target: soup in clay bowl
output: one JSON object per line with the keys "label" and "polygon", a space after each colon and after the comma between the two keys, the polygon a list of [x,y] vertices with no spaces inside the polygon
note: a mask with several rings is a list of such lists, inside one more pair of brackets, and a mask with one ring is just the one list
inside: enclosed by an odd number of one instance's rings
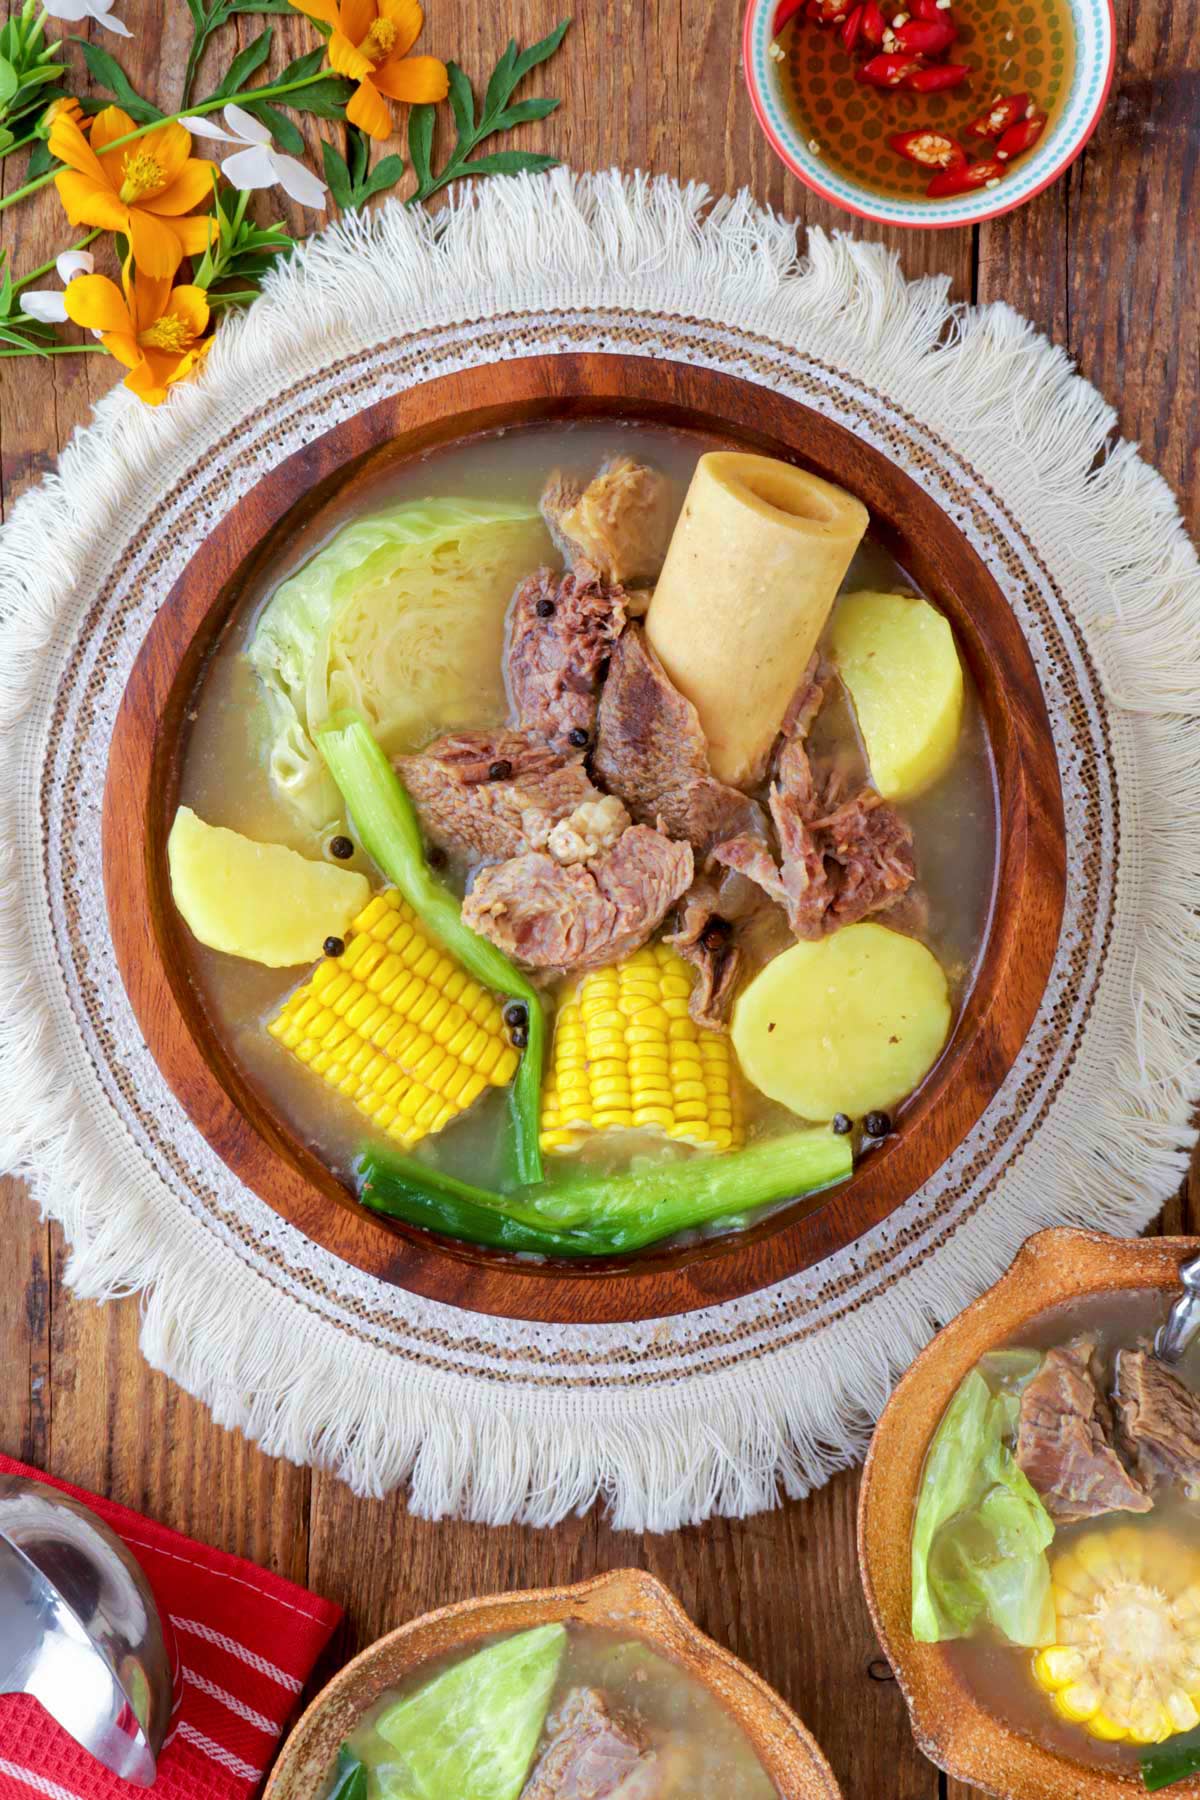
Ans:
{"label": "soup in clay bowl", "polygon": [[[1159,1788],[1180,1800],[1200,1797],[1200,1625],[1192,1632],[1193,1605],[1200,1618],[1200,1531],[1188,1492],[1193,1455],[1200,1454],[1200,1365],[1194,1348],[1171,1370],[1150,1353],[1155,1333],[1179,1293],[1179,1268],[1200,1249],[1196,1239],[1126,1240],[1059,1228],[1031,1237],[1001,1281],[939,1332],[900,1382],[875,1431],[861,1489],[858,1533],[861,1576],[876,1629],[901,1686],[921,1751],[953,1778],[1004,1800],[1099,1800]],[[969,1466],[982,1447],[988,1460],[976,1486]]]}
{"label": "soup in clay bowl", "polygon": [[[517,360],[435,379],[364,411],[277,466],[224,515],[161,608],[135,662],[112,740],[104,810],[105,879],[116,957],[147,1044],[190,1117],[236,1175],[309,1238],[370,1274],[454,1305],[515,1318],[602,1322],[670,1315],[759,1290],[838,1251],[905,1202],[961,1143],[1005,1078],[1035,1017],[1058,941],[1065,879],[1061,787],[1038,674],[1013,612],[988,568],[950,516],[886,457],[816,410],[718,372],[637,357],[592,355]],[[838,1052],[813,1024],[825,1008]]]}
{"label": "soup in clay bowl", "polygon": [[[572,1719],[583,1751],[588,1733],[607,1732],[605,1751],[629,1761],[629,1792],[656,1792],[674,1765],[685,1782],[680,1791],[720,1793],[732,1800],[777,1796],[792,1800],[836,1800],[841,1791],[818,1746],[796,1716],[756,1674],[697,1630],[669,1591],[645,1572],[625,1569],[568,1587],[468,1600],[406,1624],[359,1654],[315,1700],[288,1739],[263,1800],[319,1800],[330,1791],[340,1749],[386,1781],[389,1762],[402,1774],[411,1735],[419,1758],[446,1727],[431,1681],[490,1646],[529,1647],[506,1708],[498,1674],[481,1658],[474,1686],[458,1692],[456,1718],[484,1728],[483,1711],[491,1707],[496,1723],[489,1750],[489,1779],[496,1779],[496,1758],[509,1750],[500,1735],[517,1727],[513,1714],[538,1686],[534,1717],[516,1749],[511,1786],[535,1800],[548,1776],[550,1754],[560,1781],[567,1777]],[[456,1780],[469,1785],[468,1766],[455,1762]],[[425,1709],[405,1720],[404,1703]],[[443,1744],[440,1770],[451,1767]]]}

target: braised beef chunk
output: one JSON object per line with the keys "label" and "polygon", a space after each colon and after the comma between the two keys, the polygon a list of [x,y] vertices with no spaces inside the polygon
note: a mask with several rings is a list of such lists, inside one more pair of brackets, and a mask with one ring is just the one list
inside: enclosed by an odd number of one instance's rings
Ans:
{"label": "braised beef chunk", "polygon": [[426,839],[440,848],[475,859],[509,857],[531,849],[545,849],[552,828],[586,801],[599,798],[577,753],[569,760],[530,735],[507,730],[459,733],[436,740],[421,753],[397,758],[396,768],[417,809]]}
{"label": "braised beef chunk", "polygon": [[538,734],[563,751],[587,745],[594,734],[598,691],[605,666],[626,619],[622,588],[605,583],[592,565],[582,559],[564,576],[541,568],[517,589],[509,615],[506,654],[507,679],[516,723],[524,731]]}
{"label": "braised beef chunk", "polygon": [[463,920],[523,965],[544,970],[585,969],[620,960],[644,944],[693,879],[692,849],[640,824],[628,827],[614,846],[590,862],[563,865],[544,852],[530,852],[480,870],[462,908]]}
{"label": "braised beef chunk", "polygon": [[1122,1349],[1116,1357],[1114,1398],[1120,1442],[1132,1459],[1139,1479],[1151,1492],[1161,1479],[1178,1482],[1190,1496],[1200,1489],[1200,1398],[1177,1376],[1147,1351]]}
{"label": "braised beef chunk", "polygon": [[689,1014],[698,1025],[721,1031],[727,1027],[742,970],[743,956],[737,941],[735,923],[721,915],[719,885],[710,875],[699,875],[685,897],[673,929],[664,938],[698,971],[689,1002]]}
{"label": "braised beef chunk", "polygon": [[633,1721],[613,1716],[600,1692],[591,1688],[572,1689],[548,1721],[550,1740],[541,1755],[520,1800],[668,1800],[676,1790],[667,1762],[650,1747],[644,1734]]}
{"label": "braised beef chunk", "polygon": [[606,463],[595,478],[585,486],[554,472],[542,493],[541,508],[549,530],[565,560],[572,565],[586,559],[608,583],[639,586],[655,582],[661,570],[670,537],[672,523],[669,485],[661,475],[624,454]]}
{"label": "braised beef chunk", "polygon": [[613,651],[600,702],[593,765],[598,781],[621,797],[634,818],[652,826],[660,821],[671,837],[686,839],[699,852],[734,834],[766,835],[762,809],[744,794],[717,781],[709,772],[707,746],[695,707],[674,688],[639,627],[627,627]]}
{"label": "braised beef chunk", "polygon": [[1055,1523],[1064,1524],[1120,1510],[1149,1512],[1153,1503],[1144,1486],[1127,1471],[1111,1442],[1111,1421],[1093,1367],[1096,1340],[1085,1336],[1047,1352],[1040,1369],[1025,1388],[1021,1398],[1016,1451],[1017,1462],[1042,1499]]}
{"label": "braised beef chunk", "polygon": [[788,732],[777,755],[777,775],[769,793],[769,808],[779,841],[779,863],[742,836],[713,847],[713,861],[749,876],[786,911],[790,927],[797,939],[815,939],[899,904],[909,892],[916,875],[912,833],[896,810],[871,788],[863,786],[851,799],[842,799],[846,773],[838,764],[815,773],[808,751],[806,737],[822,703],[825,685],[813,662],[788,715]]}

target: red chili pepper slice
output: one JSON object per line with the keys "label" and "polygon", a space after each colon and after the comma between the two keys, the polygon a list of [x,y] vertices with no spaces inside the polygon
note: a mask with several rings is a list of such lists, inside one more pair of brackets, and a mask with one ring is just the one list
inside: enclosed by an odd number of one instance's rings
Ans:
{"label": "red chili pepper slice", "polygon": [[929,93],[952,89],[962,84],[972,72],[969,66],[963,65],[942,64],[936,66],[918,67],[903,78],[902,84],[905,89],[922,93]]}
{"label": "red chili pepper slice", "polygon": [[949,197],[978,189],[999,181],[1005,173],[1005,165],[994,159],[986,159],[963,167],[947,168],[934,175],[926,188],[926,195],[932,198]]}
{"label": "red chili pepper slice", "polygon": [[868,0],[863,8],[859,34],[862,41],[877,50],[882,44],[887,26],[887,22],[881,7],[876,0]]}
{"label": "red chili pepper slice", "polygon": [[902,26],[894,29],[895,42],[900,51],[907,54],[935,57],[946,51],[958,36],[953,25],[940,20],[928,21],[912,18]]}
{"label": "red chili pepper slice", "polygon": [[937,0],[911,0],[907,7],[912,18],[928,22],[940,22],[953,23],[951,8]]}
{"label": "red chili pepper slice", "polygon": [[999,160],[1007,161],[1029,150],[1040,138],[1047,122],[1047,114],[1034,111],[1005,131],[996,146],[995,155]]}
{"label": "red chili pepper slice", "polygon": [[772,28],[772,35],[777,38],[790,21],[806,5],[806,0],[779,0],[775,13]]}
{"label": "red chili pepper slice", "polygon": [[966,151],[955,139],[942,132],[930,129],[915,129],[902,133],[890,135],[887,140],[890,147],[900,155],[923,167],[942,170],[957,170],[965,166],[967,161]]}
{"label": "red chili pepper slice", "polygon": [[875,55],[857,69],[855,79],[861,83],[882,88],[896,88],[906,83],[909,78],[921,70],[921,63],[916,59],[895,53]]}
{"label": "red chili pepper slice", "polygon": [[1024,92],[998,99],[985,111],[965,127],[966,133],[980,139],[998,138],[1008,129],[1026,115],[1030,102],[1029,95]]}
{"label": "red chili pepper slice", "polygon": [[864,6],[860,4],[853,7],[841,27],[839,33],[841,44],[848,54],[853,52],[861,34]]}

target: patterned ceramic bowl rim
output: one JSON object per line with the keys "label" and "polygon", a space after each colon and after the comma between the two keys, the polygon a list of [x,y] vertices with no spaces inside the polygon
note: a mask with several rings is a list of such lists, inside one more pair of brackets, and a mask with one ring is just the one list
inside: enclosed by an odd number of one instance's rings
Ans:
{"label": "patterned ceramic bowl rim", "polygon": [[1067,0],[1075,42],[1075,60],[1069,92],[1048,134],[1008,172],[1000,184],[941,201],[890,198],[833,169],[809,148],[784,103],[779,63],[769,55],[778,0],[748,0],[743,33],[743,67],[752,105],[763,131],[782,162],[812,190],[841,209],[876,222],[913,228],[940,229],[974,224],[1000,216],[1027,202],[1053,183],[1079,155],[1097,125],[1111,86],[1115,63],[1115,21],[1112,0]]}

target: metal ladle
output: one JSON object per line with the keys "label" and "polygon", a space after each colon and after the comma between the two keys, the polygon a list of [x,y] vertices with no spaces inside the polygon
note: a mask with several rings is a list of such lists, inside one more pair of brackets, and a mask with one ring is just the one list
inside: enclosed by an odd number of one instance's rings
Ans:
{"label": "metal ladle", "polygon": [[1168,1365],[1177,1365],[1200,1333],[1200,1255],[1183,1264],[1180,1270],[1180,1280],[1183,1291],[1173,1304],[1167,1319],[1157,1332],[1154,1339],[1154,1355]]}
{"label": "metal ladle", "polygon": [[114,1774],[139,1786],[151,1787],[173,1709],[172,1667],[155,1601],[142,1569],[114,1533],[86,1508],[56,1490],[19,1476],[0,1477],[0,1692],[32,1694],[70,1736]]}

